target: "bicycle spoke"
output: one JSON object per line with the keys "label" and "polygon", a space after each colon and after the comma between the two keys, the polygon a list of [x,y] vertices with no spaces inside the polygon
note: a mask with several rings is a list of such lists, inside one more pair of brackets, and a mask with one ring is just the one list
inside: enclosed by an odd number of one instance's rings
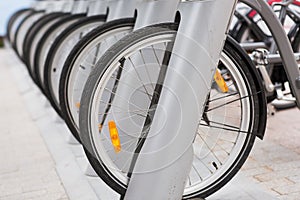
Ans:
{"label": "bicycle spoke", "polygon": [[197,174],[200,179],[200,181],[203,181],[203,179],[200,174],[198,170],[197,169],[193,163],[192,166],[192,167]]}
{"label": "bicycle spoke", "polygon": [[222,163],[221,162],[215,153],[214,154],[213,149],[211,149],[207,142],[206,142],[202,136],[198,133],[197,133],[207,147],[214,156],[218,161],[222,166]]}
{"label": "bicycle spoke", "polygon": [[233,103],[239,101],[243,99],[249,98],[250,97],[254,95],[249,95],[247,96],[241,97],[239,98],[228,102],[220,105],[213,108],[208,109],[207,112],[209,112],[213,110],[215,110],[222,107]]}
{"label": "bicycle spoke", "polygon": [[118,99],[121,99],[126,102],[135,107],[139,109],[143,109],[138,106],[132,103],[128,100],[124,98],[116,93],[112,91],[108,88],[104,88],[104,90],[105,90],[118,97],[120,98]]}
{"label": "bicycle spoke", "polygon": [[248,133],[247,131],[242,131],[239,129],[233,129],[227,128],[216,126],[204,124],[200,124],[201,126],[205,126],[217,129],[220,129],[233,132],[237,132],[249,134]]}
{"label": "bicycle spoke", "polygon": [[142,84],[145,91],[148,95],[149,97],[150,102],[151,101],[151,97],[150,96],[151,96],[147,89],[140,76],[131,58],[128,58],[128,59],[133,67],[141,84]]}
{"label": "bicycle spoke", "polygon": [[203,161],[198,155],[194,154],[194,158],[195,157],[208,169],[211,174],[213,174],[213,172]]}
{"label": "bicycle spoke", "polygon": [[151,79],[149,71],[144,57],[142,51],[143,50],[139,50],[139,52],[142,58],[145,68],[148,78],[151,84],[153,91],[155,88],[154,83]]}
{"label": "bicycle spoke", "polygon": [[236,95],[240,93],[237,92],[235,93],[231,93],[233,94],[226,95],[222,97],[216,98],[208,101],[211,102],[218,101],[219,100],[228,98]]}
{"label": "bicycle spoke", "polygon": [[[131,89],[135,89],[135,90],[140,92],[148,96],[150,95],[148,94],[142,90],[138,88],[134,87],[127,83],[121,80],[114,76],[111,76],[113,79],[118,81],[118,82],[130,87]],[[151,99],[152,97],[154,95],[151,95]]]}
{"label": "bicycle spoke", "polygon": [[230,125],[223,123],[212,121],[210,119],[210,123],[220,125],[225,126],[230,128],[239,130],[240,128],[239,127]]}
{"label": "bicycle spoke", "polygon": [[[147,117],[146,116],[141,114],[142,113],[137,113],[137,111],[129,111],[123,110],[122,113],[133,113],[137,115],[139,115],[143,117]],[[105,105],[110,106],[120,109],[124,109],[121,107],[116,106],[111,103],[108,103]],[[102,115],[106,115],[112,112],[114,113],[116,111],[112,111],[110,112],[98,113],[98,116]],[[138,111],[147,111],[142,109],[141,109]]]}

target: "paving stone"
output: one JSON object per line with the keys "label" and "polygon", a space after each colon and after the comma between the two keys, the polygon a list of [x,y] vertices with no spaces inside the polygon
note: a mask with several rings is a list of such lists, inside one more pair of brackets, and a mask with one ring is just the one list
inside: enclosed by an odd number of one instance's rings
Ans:
{"label": "paving stone", "polygon": [[47,190],[43,189],[41,190],[39,190],[27,192],[22,193],[23,200],[24,199],[36,199],[41,198],[39,199],[44,199],[44,198],[47,194]]}
{"label": "paving stone", "polygon": [[300,175],[295,175],[297,176],[291,176],[287,177],[288,179],[296,183],[300,183]]}
{"label": "paving stone", "polygon": [[[292,185],[282,186],[274,187],[273,190],[281,194],[282,195],[288,195],[292,193],[300,193],[300,183],[297,183]],[[299,195],[298,198],[300,197]]]}
{"label": "paving stone", "polygon": [[[283,170],[298,169],[300,168],[300,160],[292,160],[290,161],[285,163],[277,164],[270,164],[269,166],[272,170],[276,171]],[[300,159],[300,156],[298,155],[293,158],[296,159],[297,159],[298,156]]]}
{"label": "paving stone", "polygon": [[294,169],[292,170],[282,171],[278,171],[270,173],[262,174],[254,176],[257,179],[262,182],[271,181],[275,179],[283,178],[285,177],[298,175],[299,173],[299,169]]}
{"label": "paving stone", "polygon": [[279,187],[290,186],[288,185],[292,185],[296,184],[292,181],[286,178],[280,178],[278,179],[273,179],[269,181],[264,182],[260,182],[259,185],[263,186],[269,189],[271,188],[271,189]]}
{"label": "paving stone", "polygon": [[[50,109],[49,104],[32,83],[25,68],[10,51],[0,49],[0,57],[12,57],[0,65],[0,86],[1,94],[8,93],[0,99],[0,130],[3,137],[0,137],[0,159],[6,161],[0,164],[0,200],[48,199],[63,200],[70,199],[65,191],[64,186],[77,186],[67,190],[71,195],[72,199],[82,199],[83,195],[90,196],[83,191],[75,191],[83,189],[88,192],[95,191],[99,198],[104,193],[105,199],[118,199],[118,194],[111,198],[113,191],[109,188],[104,192],[100,191],[99,186],[104,189],[103,183],[99,184],[100,178],[87,178],[81,174],[70,178],[78,166],[71,156],[78,157],[82,155],[75,146],[66,150],[65,140],[60,137],[53,137],[53,129],[48,125],[54,122],[54,119],[44,121],[40,118],[53,114],[53,110]],[[298,200],[300,196],[299,190],[300,152],[300,112],[297,108],[276,113],[274,117],[269,118],[267,131],[264,141],[257,139],[248,159],[242,169],[241,176],[247,178],[232,181],[228,185],[233,187],[226,187],[220,195],[210,199],[244,199],[260,199],[291,199]],[[11,70],[19,82],[10,81],[11,74],[6,74],[10,71],[4,67],[14,65]],[[68,131],[63,124],[56,124],[60,133],[66,136]],[[41,99],[42,104],[25,104],[37,98]],[[50,148],[45,146],[45,140],[56,146]],[[58,168],[59,174],[63,181],[63,186],[55,168]],[[70,151],[74,155],[66,157]],[[93,188],[86,188],[90,186],[86,182],[90,183]],[[64,163],[72,163],[72,165],[64,165]],[[48,130],[41,130],[42,126]],[[75,183],[80,180],[81,185]],[[30,111],[30,116],[25,109]],[[90,195],[95,199],[96,195]],[[55,161],[51,158],[56,156]]]}
{"label": "paving stone", "polygon": [[300,196],[300,192],[296,192],[298,193],[291,193],[287,195],[283,195],[279,196],[279,199],[282,200],[298,200]]}
{"label": "paving stone", "polygon": [[[262,163],[256,161],[254,157],[250,155],[247,159],[245,163],[242,167],[242,170],[247,170],[256,168],[261,167],[261,165]],[[252,155],[254,151],[253,149],[252,153]]]}
{"label": "paving stone", "polygon": [[265,174],[270,173],[271,173],[274,171],[267,166],[262,166],[264,167],[259,167],[246,170],[244,168],[243,173],[246,176],[256,176]]}

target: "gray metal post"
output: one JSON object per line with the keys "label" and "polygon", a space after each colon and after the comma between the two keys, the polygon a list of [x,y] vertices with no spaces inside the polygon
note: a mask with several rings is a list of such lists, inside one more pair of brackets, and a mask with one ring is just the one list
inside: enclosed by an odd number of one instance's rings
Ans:
{"label": "gray metal post", "polygon": [[54,2],[52,1],[39,1],[33,4],[33,8],[36,10],[45,10],[51,2],[52,3]]}
{"label": "gray metal post", "polygon": [[76,14],[85,13],[88,11],[89,1],[83,0],[79,0],[74,2],[74,6],[72,12],[72,14]]}
{"label": "gray metal post", "polygon": [[134,17],[134,11],[136,7],[137,1],[138,0],[111,0],[113,1],[108,1],[108,7],[109,11],[107,21],[111,21],[117,19]]}
{"label": "gray metal post", "polygon": [[[211,86],[212,78],[218,62],[220,53],[226,37],[226,33],[236,2],[232,0],[223,0],[222,2],[215,0],[204,0],[191,2],[182,3],[180,7],[181,21],[175,42],[172,55],[164,83],[164,87],[161,94],[159,102],[159,107],[164,108],[156,111],[148,136],[144,144],[137,160],[124,198],[129,200],[136,199],[150,200],[181,199],[184,189],[186,180],[190,170],[193,158],[193,152],[192,145],[199,121],[202,115],[203,107]],[[165,124],[160,124],[162,114],[167,115]]]}
{"label": "gray metal post", "polygon": [[62,4],[61,9],[62,12],[71,12],[72,10],[72,9],[74,2],[73,0],[66,0],[61,2],[64,4]]}
{"label": "gray metal post", "polygon": [[107,12],[107,1],[103,0],[90,0],[88,14],[88,16],[99,15],[103,14],[104,16]]}
{"label": "gray metal post", "polygon": [[46,6],[46,13],[57,12],[71,12],[74,2],[73,0],[63,0],[61,1],[49,1],[47,5]]}
{"label": "gray metal post", "polygon": [[161,0],[159,1],[148,1],[140,2],[137,7],[138,16],[134,28],[135,30],[143,27],[159,23],[174,22],[175,17],[178,6],[179,0]]}

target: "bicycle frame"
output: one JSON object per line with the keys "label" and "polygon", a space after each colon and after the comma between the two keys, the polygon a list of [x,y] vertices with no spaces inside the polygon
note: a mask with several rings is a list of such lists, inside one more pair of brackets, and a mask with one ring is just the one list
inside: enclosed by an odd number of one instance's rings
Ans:
{"label": "bicycle frame", "polygon": [[[289,41],[276,15],[272,12],[267,4],[260,1],[245,0],[241,0],[241,1],[257,11],[261,15],[263,19],[266,23],[272,34],[280,54],[284,68],[286,72],[289,82],[291,86],[291,89],[296,98],[297,106],[300,107],[300,76],[298,66],[296,62],[294,54]],[[276,20],[273,19],[276,18]]]}
{"label": "bicycle frame", "polygon": [[[291,38],[296,34],[298,29],[300,25],[300,15],[294,10],[289,7],[289,5],[300,6],[300,3],[296,1],[288,1],[288,2],[280,0],[271,0],[267,1],[269,5],[274,7],[277,5],[281,7],[279,11],[280,13],[279,20],[283,23],[285,20],[286,16],[289,16],[291,20],[295,23],[293,27],[292,26],[288,33],[288,37]],[[231,34],[234,38],[236,37],[239,30],[239,24],[242,23],[246,23],[253,32],[258,39],[262,41],[267,37],[270,37],[263,32],[260,27],[258,27],[256,23],[253,21],[255,17],[258,13],[257,12],[254,8],[250,8],[250,10],[245,14],[240,13],[239,10],[235,10],[235,15],[238,19],[240,23],[236,23],[230,32]],[[254,48],[260,47],[264,48],[266,44],[262,43],[260,45],[256,43],[252,45],[251,44],[247,44],[247,48],[248,47],[248,45],[250,50]],[[268,43],[270,41],[263,41]]]}
{"label": "bicycle frame", "polygon": [[[258,56],[265,59],[254,60],[255,63],[257,63],[265,83],[266,91],[272,94],[274,91],[275,87],[270,78],[270,74],[272,74],[274,64],[278,63],[282,63],[280,56],[277,52],[277,47],[276,43],[272,38],[272,36],[266,35],[266,33],[255,23],[253,18],[258,15],[257,11],[253,8],[249,7],[251,9],[244,15],[236,11],[235,15],[239,20],[241,22],[237,22],[233,28],[230,33],[233,37],[237,37],[238,30],[241,23],[246,23],[255,36],[258,40],[264,42],[259,42],[241,43],[241,46],[246,50],[255,51],[255,55],[261,54]],[[300,24],[300,18],[299,14],[288,6],[292,4],[299,7],[299,2],[292,0],[271,0],[267,1],[269,5],[275,7],[276,5],[280,6],[278,19],[284,25],[287,15],[295,23],[291,28],[288,33],[288,38],[291,40],[298,33],[298,29]],[[269,51],[256,51],[260,48],[269,48]],[[294,53],[295,58],[298,62],[299,58],[299,53]],[[280,85],[277,89],[277,92],[279,92]]]}

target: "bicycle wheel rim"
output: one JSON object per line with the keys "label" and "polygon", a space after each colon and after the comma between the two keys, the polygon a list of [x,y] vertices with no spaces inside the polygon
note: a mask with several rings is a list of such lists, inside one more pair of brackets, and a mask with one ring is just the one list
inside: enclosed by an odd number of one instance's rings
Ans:
{"label": "bicycle wheel rim", "polygon": [[[103,154],[99,156],[99,152],[102,153],[106,151],[107,151],[104,144],[101,148],[101,144],[97,144],[97,141],[101,141],[101,138],[99,138],[99,129],[98,124],[99,126],[98,118],[96,121],[97,116],[91,116],[90,122],[91,124],[91,132],[95,133],[91,136],[91,138],[92,142],[94,146],[93,145],[94,150],[96,153],[96,155],[100,161],[101,164],[106,165],[103,163],[109,162],[110,159],[109,156]],[[117,175],[118,172],[116,167],[110,167],[114,164],[110,164],[111,166],[103,166],[105,167],[107,172],[112,174],[114,180],[116,180],[120,181],[120,185],[126,185],[127,181],[127,180],[124,176],[122,180],[122,175],[118,174]],[[100,97],[103,92],[99,89],[95,89],[94,94],[95,94],[92,99],[91,102],[95,102],[98,100],[96,99],[101,99]],[[243,145],[240,145],[240,150],[236,150],[236,152],[238,152],[243,151],[245,146],[247,146],[243,144],[249,142],[249,134],[241,140],[245,141],[240,143]],[[187,188],[184,193],[186,197],[187,197],[196,193],[198,194],[199,188],[199,186],[197,190],[197,191],[191,187],[190,192]],[[124,57],[128,58],[129,56],[128,55],[124,56],[126,53],[131,51],[132,50],[128,49],[121,55],[119,55],[112,60],[117,61],[123,57]],[[224,169],[222,174],[220,171],[219,172],[220,174],[218,178],[214,178],[213,182],[212,183],[217,181],[221,179],[223,174],[226,172],[227,173],[229,169]],[[97,109],[99,109],[99,106],[95,105],[92,103],[91,109],[91,113],[97,113]],[[111,73],[110,75],[107,71],[103,72],[102,77],[110,77]],[[252,129],[251,125],[247,128],[240,126],[248,132],[250,131],[248,129]],[[97,85],[106,85],[100,79]],[[242,117],[244,118],[244,124],[248,124],[246,117]],[[161,41],[162,38],[152,38],[153,40],[151,41],[155,41],[156,39]],[[244,92],[248,91],[248,90],[245,84],[243,87],[245,91]],[[251,109],[251,105],[247,106],[243,106],[250,109]],[[117,173],[112,172],[112,169],[116,169]],[[246,114],[247,113],[252,113],[250,112],[245,111],[242,113]],[[238,157],[236,159],[232,157],[233,162],[235,162]],[[113,66],[117,63],[111,63],[110,66]],[[137,48],[139,47],[133,45],[132,48]],[[206,182],[204,185],[208,185],[210,184]],[[248,104],[251,104],[250,100]],[[251,116],[247,117],[251,119]],[[242,133],[241,135],[240,133],[241,137],[243,137]],[[239,70],[234,69],[237,71]],[[243,101],[245,100],[244,98]],[[204,189],[206,188],[201,188]]]}

